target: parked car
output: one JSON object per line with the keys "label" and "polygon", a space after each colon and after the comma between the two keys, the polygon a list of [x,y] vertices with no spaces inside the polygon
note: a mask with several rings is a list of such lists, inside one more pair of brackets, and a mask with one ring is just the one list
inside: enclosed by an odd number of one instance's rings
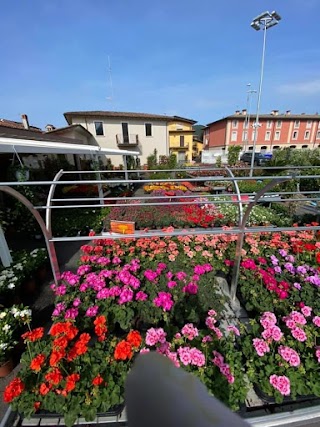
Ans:
{"label": "parked car", "polygon": [[[254,155],[254,165],[259,166],[263,165],[267,160],[263,154],[259,153],[256,152]],[[252,152],[246,152],[241,155],[240,160],[241,161],[243,162],[251,165],[252,159]]]}

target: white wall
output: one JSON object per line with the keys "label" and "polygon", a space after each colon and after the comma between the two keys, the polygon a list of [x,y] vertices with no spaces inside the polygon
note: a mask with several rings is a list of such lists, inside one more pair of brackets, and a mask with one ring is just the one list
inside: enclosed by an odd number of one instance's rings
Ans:
{"label": "white wall", "polygon": [[[127,119],[115,118],[93,117],[78,117],[72,118],[72,124],[80,124],[90,132],[93,136],[98,145],[104,148],[121,149],[117,144],[116,135],[118,134],[122,137],[122,123],[124,122],[128,123],[128,131],[129,135],[138,135],[139,141],[139,145],[130,147],[126,146],[122,148],[125,150],[136,151],[140,158],[141,165],[146,164],[148,155],[153,154],[155,148],[157,150],[158,156],[163,155],[169,155],[169,140],[167,124],[165,121],[154,121],[147,119]],[[103,122],[104,136],[96,136],[94,122],[97,121]],[[122,163],[122,156],[108,156],[111,160],[115,167]],[[145,123],[152,123],[152,136],[148,137],[145,134]]]}

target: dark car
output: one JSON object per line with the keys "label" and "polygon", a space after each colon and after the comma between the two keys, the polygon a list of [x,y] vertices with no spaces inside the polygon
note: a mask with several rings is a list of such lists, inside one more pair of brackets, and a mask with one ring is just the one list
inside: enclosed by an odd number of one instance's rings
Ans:
{"label": "dark car", "polygon": [[[267,160],[263,154],[259,153],[255,153],[254,156],[254,165],[259,166],[265,164],[266,160]],[[246,152],[241,155],[240,160],[241,161],[243,162],[251,165],[252,159],[252,152]]]}

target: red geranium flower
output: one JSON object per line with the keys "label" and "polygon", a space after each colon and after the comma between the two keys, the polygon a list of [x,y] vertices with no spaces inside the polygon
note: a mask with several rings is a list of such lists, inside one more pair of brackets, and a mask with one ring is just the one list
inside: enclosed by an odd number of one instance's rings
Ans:
{"label": "red geranium flower", "polygon": [[42,327],[40,327],[28,332],[27,332],[22,335],[22,338],[31,342],[33,342],[42,338],[44,334],[44,328]]}
{"label": "red geranium flower", "polygon": [[98,386],[104,383],[104,381],[100,374],[99,374],[92,380],[92,384],[95,386]]}
{"label": "red geranium flower", "polygon": [[35,411],[38,411],[41,405],[41,402],[37,401],[38,402],[35,402],[33,406],[34,406]]}
{"label": "red geranium flower", "polygon": [[63,375],[62,375],[60,370],[58,368],[54,368],[53,370],[45,375],[45,379],[50,383],[54,385],[58,385],[61,380],[63,379]]}
{"label": "red geranium flower", "polygon": [[98,341],[102,341],[105,339],[105,335],[107,331],[106,323],[106,319],[105,316],[101,315],[102,316],[98,316],[94,321],[95,328],[95,332],[98,337]]}
{"label": "red geranium flower", "polygon": [[68,340],[72,340],[78,333],[78,329],[70,322],[59,322],[55,324],[54,324],[51,329],[49,334],[53,336],[57,336],[61,335],[66,336]]}
{"label": "red geranium flower", "polygon": [[7,403],[11,403],[13,399],[17,397],[23,392],[25,388],[24,384],[20,378],[15,378],[9,383],[5,389],[4,394],[4,401]]}
{"label": "red geranium flower", "polygon": [[137,331],[132,331],[128,334],[127,339],[127,340],[133,347],[137,348],[140,347],[142,340],[142,338],[139,332]]}
{"label": "red geranium flower", "polygon": [[50,389],[51,391],[51,386],[45,383],[41,383],[40,388],[39,386],[39,391],[42,396],[44,396],[49,393]]}
{"label": "red geranium flower", "polygon": [[132,347],[130,343],[124,340],[121,340],[117,345],[115,349],[114,356],[115,359],[118,360],[124,360],[129,359],[131,358],[133,354],[132,351]]}
{"label": "red geranium flower", "polygon": [[46,358],[45,355],[41,354],[39,354],[33,359],[32,360],[30,364],[30,369],[36,372],[38,372],[40,371],[43,364]]}
{"label": "red geranium flower", "polygon": [[49,363],[51,367],[55,367],[60,361],[64,356],[65,358],[65,350],[61,350],[57,351],[58,350],[53,350],[50,357]]}

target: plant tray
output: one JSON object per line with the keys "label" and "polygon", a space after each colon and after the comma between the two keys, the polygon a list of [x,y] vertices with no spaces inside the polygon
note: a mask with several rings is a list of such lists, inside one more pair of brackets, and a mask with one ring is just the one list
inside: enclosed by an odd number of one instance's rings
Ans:
{"label": "plant tray", "polygon": [[[314,401],[319,400],[319,404],[320,402],[320,398],[314,395],[309,395],[307,396],[299,396],[298,395],[296,399],[294,399],[289,396],[284,396],[283,403],[299,403],[307,401]],[[273,397],[268,395],[261,390],[255,383],[254,386],[254,390],[259,398],[264,402],[268,404],[276,404],[278,405]]]}

